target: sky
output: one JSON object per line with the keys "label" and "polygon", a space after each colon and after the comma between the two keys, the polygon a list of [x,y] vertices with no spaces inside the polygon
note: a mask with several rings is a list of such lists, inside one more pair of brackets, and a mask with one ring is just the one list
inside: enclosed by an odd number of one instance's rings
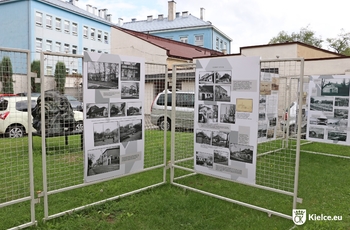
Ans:
{"label": "sky", "polygon": [[[350,11],[350,0],[334,0],[330,2],[326,1],[312,0],[222,0],[175,0],[176,4],[176,12],[188,11],[188,13],[200,18],[200,8],[205,8],[205,13],[204,20],[209,21],[217,28],[232,39],[231,46],[231,53],[238,53],[240,47],[266,44],[281,31],[286,31],[289,35],[293,32],[299,32],[301,28],[307,27],[315,33],[317,37],[325,41],[322,48],[328,49],[326,38],[337,38],[341,31],[350,32],[350,24],[347,17]],[[108,8],[108,14],[112,14],[112,22],[118,23],[118,18],[122,18],[124,22],[130,22],[133,17],[137,20],[146,20],[151,15],[156,19],[160,13],[167,17],[168,11],[168,0],[78,0],[77,5],[81,8],[86,9],[86,5],[89,4],[100,9]]]}

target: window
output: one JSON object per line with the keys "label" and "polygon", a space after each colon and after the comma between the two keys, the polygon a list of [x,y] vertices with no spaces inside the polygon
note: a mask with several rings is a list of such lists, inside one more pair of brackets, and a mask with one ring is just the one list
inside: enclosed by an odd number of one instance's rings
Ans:
{"label": "window", "polygon": [[88,52],[88,48],[84,47],[83,50],[83,55],[84,53],[84,52]]}
{"label": "window", "polygon": [[56,29],[57,31],[61,31],[61,19],[60,18],[56,18]]}
{"label": "window", "polygon": [[102,42],[102,31],[98,31],[97,35],[98,41]]}
{"label": "window", "polygon": [[108,44],[108,34],[106,31],[104,34],[104,40],[105,44]]}
{"label": "window", "polygon": [[95,50],[93,49],[91,49],[91,52],[95,52]]}
{"label": "window", "polygon": [[47,28],[51,29],[52,27],[52,16],[48,15],[46,15],[46,28]]}
{"label": "window", "polygon": [[102,53],[103,52],[99,50],[98,53]]}
{"label": "window", "polygon": [[95,29],[93,28],[91,28],[91,36],[90,34],[91,40],[95,40]]}
{"label": "window", "polygon": [[55,51],[57,52],[61,52],[61,43],[60,42],[56,42],[56,47]]}
{"label": "window", "polygon": [[77,69],[72,69],[72,74],[77,74]]}
{"label": "window", "polygon": [[73,35],[77,35],[78,33],[78,27],[77,23],[72,23],[72,33]]}
{"label": "window", "polygon": [[195,35],[195,41],[194,45],[201,46],[202,47],[204,43],[203,40],[203,35]]}
{"label": "window", "polygon": [[72,48],[72,54],[77,54],[77,46],[73,45]]}
{"label": "window", "polygon": [[70,22],[66,20],[64,22],[64,29],[65,33],[70,33]]}
{"label": "window", "polygon": [[64,44],[64,51],[65,53],[69,53],[70,47],[70,45],[68,44]]}
{"label": "window", "polygon": [[46,50],[51,52],[52,50],[52,41],[48,40],[46,42]]}
{"label": "window", "polygon": [[68,68],[66,68],[66,74],[69,74],[70,69]]}
{"label": "window", "polygon": [[187,36],[182,36],[184,37],[180,37],[180,41],[184,43],[188,43],[188,39]]}
{"label": "window", "polygon": [[223,47],[223,42],[224,41],[220,40],[220,48],[222,51]]}
{"label": "window", "polygon": [[216,49],[219,50],[219,39],[220,38],[216,37]]}
{"label": "window", "polygon": [[224,42],[224,46],[223,49],[227,50],[227,44],[228,43]]}
{"label": "window", "polygon": [[38,38],[36,38],[36,49],[37,51],[41,51],[42,49],[42,39]]}
{"label": "window", "polygon": [[47,66],[46,69],[46,74],[48,75],[52,75],[52,66]]}
{"label": "window", "polygon": [[83,29],[83,36],[84,38],[88,38],[88,27],[84,26]]}
{"label": "window", "polygon": [[42,26],[42,20],[43,14],[39,12],[36,12],[36,25],[41,26]]}

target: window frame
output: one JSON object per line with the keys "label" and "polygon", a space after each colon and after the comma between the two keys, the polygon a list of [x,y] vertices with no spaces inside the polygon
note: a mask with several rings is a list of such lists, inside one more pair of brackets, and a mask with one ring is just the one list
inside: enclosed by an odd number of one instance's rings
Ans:
{"label": "window frame", "polygon": [[90,36],[91,40],[95,40],[96,29],[94,28],[90,28]]}
{"label": "window frame", "polygon": [[61,31],[62,29],[62,22],[61,18],[56,18],[55,21],[55,27],[56,31]]}
{"label": "window frame", "polygon": [[72,22],[72,34],[76,36],[78,35],[78,23]]}
{"label": "window frame", "polygon": [[70,33],[70,21],[66,20],[64,20],[64,32],[68,34]]}
{"label": "window frame", "polygon": [[[42,50],[42,39],[40,38],[36,38],[36,44],[35,42],[36,46],[36,51],[37,51],[41,52]],[[37,45],[40,44],[40,46]]]}
{"label": "window frame", "polygon": [[[42,26],[43,22],[43,13],[41,12],[36,11],[35,18],[35,22],[37,26]],[[39,19],[41,20],[38,20]]]}
{"label": "window frame", "polygon": [[51,52],[52,52],[52,41],[50,40],[46,40],[46,51]]}
{"label": "window frame", "polygon": [[194,45],[202,47],[204,46],[204,35],[202,34],[197,34],[199,35],[194,35],[195,38]]}
{"label": "window frame", "polygon": [[89,30],[88,26],[83,26],[83,38],[88,39]]}
{"label": "window frame", "polygon": [[[60,42],[56,42],[55,45],[55,50],[56,52],[60,53],[62,50],[62,43]],[[58,51],[57,50],[57,48],[59,48]]]}
{"label": "window frame", "polygon": [[52,15],[46,15],[46,28],[48,29],[52,29],[52,19],[53,19]]}

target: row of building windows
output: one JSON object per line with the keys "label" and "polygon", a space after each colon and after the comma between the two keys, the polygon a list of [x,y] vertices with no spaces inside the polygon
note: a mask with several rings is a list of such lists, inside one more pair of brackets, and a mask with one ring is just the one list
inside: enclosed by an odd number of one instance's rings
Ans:
{"label": "row of building windows", "polygon": [[[97,30],[97,37],[96,34],[96,30],[95,28],[89,28],[88,26],[84,26],[83,29],[83,37],[87,39],[89,38],[92,40],[96,40],[100,42],[104,42],[105,44],[109,44],[108,33],[104,32],[100,30]],[[51,29],[55,28],[56,31],[62,31],[62,19],[57,17],[54,18],[53,16],[46,14],[45,16],[46,18],[45,23],[46,21],[45,25],[47,29]],[[71,33],[76,36],[78,35],[78,23],[72,22],[68,20],[63,20],[63,29],[66,34],[70,34]],[[44,26],[43,19],[43,13],[39,12],[36,12],[36,25],[39,26],[43,27]],[[53,26],[53,20],[55,20],[55,24]],[[89,29],[90,29],[90,33],[89,34]]]}
{"label": "row of building windows", "polygon": [[[203,35],[195,35],[194,38],[194,45],[202,47],[204,46],[204,39]],[[188,36],[180,36],[180,42],[187,43],[188,43]],[[164,38],[171,39],[172,41],[173,37],[166,37]]]}

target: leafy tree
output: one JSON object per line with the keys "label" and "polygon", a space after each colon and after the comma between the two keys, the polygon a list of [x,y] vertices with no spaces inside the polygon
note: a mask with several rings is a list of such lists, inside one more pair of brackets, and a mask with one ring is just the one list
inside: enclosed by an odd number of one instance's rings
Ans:
{"label": "leafy tree", "polygon": [[344,29],[342,29],[340,34],[338,34],[338,38],[328,38],[325,40],[329,43],[328,45],[332,50],[338,53],[345,55],[350,56],[350,33],[345,33]]}
{"label": "leafy tree", "polygon": [[0,80],[2,83],[3,92],[6,93],[14,93],[13,84],[13,73],[11,60],[8,56],[3,57],[3,58],[1,62],[0,75]]}
{"label": "leafy tree", "polygon": [[[33,72],[37,74],[36,78],[40,78],[41,74],[40,76],[40,61],[38,60],[34,60],[31,64],[31,72]],[[40,87],[40,83],[35,83],[35,78],[31,78],[31,84],[32,92],[39,92],[41,91]]]}
{"label": "leafy tree", "polygon": [[64,63],[62,62],[57,62],[56,65],[55,69],[54,78],[56,82],[56,86],[58,90],[61,94],[64,94],[65,89],[66,75],[66,67]]}
{"label": "leafy tree", "polygon": [[297,33],[293,32],[289,34],[285,31],[283,31],[279,32],[277,36],[272,38],[269,42],[269,44],[281,43],[290,42],[296,42],[296,41],[311,45],[316,47],[321,48],[323,40],[321,38],[316,37],[315,32],[309,29],[308,25],[307,27],[301,28],[301,30]]}

